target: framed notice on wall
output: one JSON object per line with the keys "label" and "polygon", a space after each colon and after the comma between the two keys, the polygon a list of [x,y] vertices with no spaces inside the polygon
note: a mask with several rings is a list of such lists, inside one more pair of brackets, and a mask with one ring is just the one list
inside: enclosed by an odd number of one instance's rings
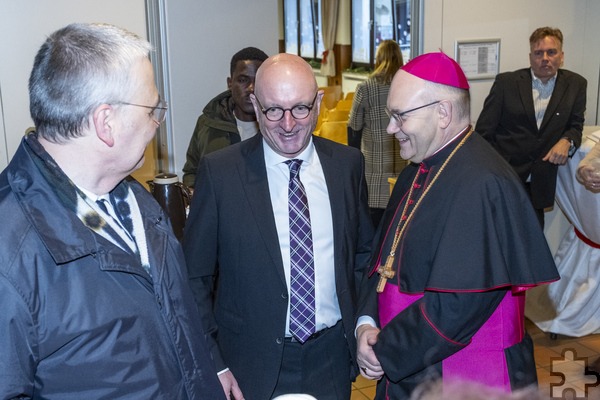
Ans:
{"label": "framed notice on wall", "polygon": [[486,39],[482,40],[468,40],[456,42],[455,55],[456,60],[462,68],[468,79],[472,80],[493,78],[498,74],[499,70],[500,39]]}

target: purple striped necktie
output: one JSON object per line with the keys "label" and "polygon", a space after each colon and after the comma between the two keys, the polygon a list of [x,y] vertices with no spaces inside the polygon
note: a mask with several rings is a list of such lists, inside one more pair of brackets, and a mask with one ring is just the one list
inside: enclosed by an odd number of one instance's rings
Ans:
{"label": "purple striped necktie", "polygon": [[304,187],[299,178],[299,171],[303,160],[293,159],[286,162],[290,170],[290,178],[288,190],[288,198],[290,238],[290,332],[299,342],[304,343],[315,331],[315,287],[313,241],[307,197]]}

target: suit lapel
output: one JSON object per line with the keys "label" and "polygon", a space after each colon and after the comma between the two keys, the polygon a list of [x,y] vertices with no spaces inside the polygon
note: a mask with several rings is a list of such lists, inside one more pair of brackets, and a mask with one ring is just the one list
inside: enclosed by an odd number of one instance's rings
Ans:
{"label": "suit lapel", "polygon": [[339,178],[345,174],[339,168],[345,164],[335,160],[334,155],[331,149],[323,139],[317,137],[313,137],[313,142],[321,163],[330,201],[329,204],[331,210],[333,231],[334,257],[336,280],[338,282],[340,278],[339,274],[342,269],[338,267],[338,262],[343,259],[341,254],[343,242],[343,232],[345,232],[346,218],[344,217],[345,209],[343,206],[346,202],[344,198],[346,191],[344,187],[344,180]]}
{"label": "suit lapel", "polygon": [[521,75],[517,83],[521,100],[529,123],[534,127],[537,133],[537,123],[535,117],[535,110],[533,101],[531,72],[529,69],[525,69]]}
{"label": "suit lapel", "polygon": [[552,93],[551,97],[546,110],[544,114],[544,118],[540,127],[540,131],[543,131],[553,117],[558,106],[566,92],[568,86],[568,82],[564,79],[562,79],[562,71],[559,70],[556,80],[554,89]]}
{"label": "suit lapel", "polygon": [[286,284],[286,282],[278,236],[273,213],[269,189],[261,135],[259,134],[248,140],[248,145],[243,150],[243,156],[237,163],[237,169],[240,175],[240,179],[244,182],[243,189],[245,195],[250,205],[250,210],[264,244],[283,283]]}

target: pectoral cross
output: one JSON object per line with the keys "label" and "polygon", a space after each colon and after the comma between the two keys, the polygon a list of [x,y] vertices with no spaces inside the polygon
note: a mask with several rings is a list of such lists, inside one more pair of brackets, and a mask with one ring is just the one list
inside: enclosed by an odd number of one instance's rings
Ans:
{"label": "pectoral cross", "polygon": [[380,277],[377,287],[377,293],[382,293],[384,289],[387,279],[391,279],[395,276],[395,272],[392,266],[395,258],[393,252],[387,257],[385,265],[380,265],[377,271]]}

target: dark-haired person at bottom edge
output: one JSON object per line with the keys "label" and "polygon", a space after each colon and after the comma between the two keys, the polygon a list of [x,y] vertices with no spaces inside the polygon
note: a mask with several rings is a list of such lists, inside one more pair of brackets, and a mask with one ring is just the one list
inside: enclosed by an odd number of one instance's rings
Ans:
{"label": "dark-haired person at bottom edge", "polygon": [[370,379],[379,379],[375,399],[407,399],[418,383],[440,376],[445,383],[454,380],[473,381],[508,392],[520,387],[537,383],[531,340],[524,330],[524,301],[526,288],[559,279],[553,260],[526,193],[513,170],[470,126],[468,82],[458,64],[442,53],[430,53],[415,58],[401,69],[393,79],[387,105],[391,118],[387,129],[400,143],[402,157],[411,161],[398,178],[382,221],[374,238],[370,272],[361,289],[357,325],[358,362],[362,375]]}

